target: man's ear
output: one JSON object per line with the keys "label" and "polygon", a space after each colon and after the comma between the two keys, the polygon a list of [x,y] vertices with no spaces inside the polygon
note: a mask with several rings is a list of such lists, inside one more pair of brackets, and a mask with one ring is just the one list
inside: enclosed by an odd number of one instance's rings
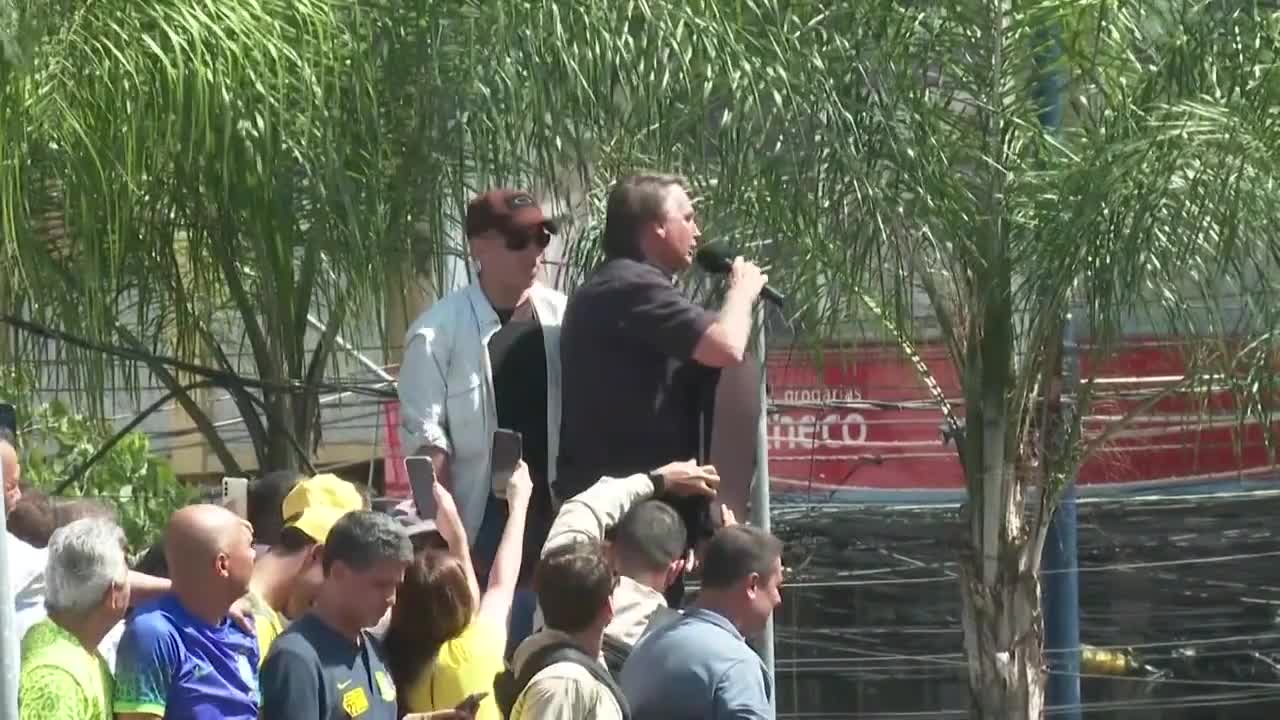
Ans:
{"label": "man's ear", "polygon": [[214,561],[214,565],[215,573],[221,577],[229,577],[229,556],[225,553],[218,553]]}
{"label": "man's ear", "polygon": [[345,579],[349,569],[346,565],[340,562],[335,562],[330,564],[328,570],[323,570],[323,564],[319,565],[322,569],[322,574],[326,582],[332,578],[340,582]]}
{"label": "man's ear", "polygon": [[757,593],[760,592],[762,583],[762,578],[759,573],[752,572],[744,581],[748,597],[754,598]]}
{"label": "man's ear", "polygon": [[614,619],[614,606],[613,595],[612,593],[606,598],[603,610],[605,616],[604,620],[606,626]]}
{"label": "man's ear", "polygon": [[311,546],[306,552],[306,559],[304,564],[308,566],[314,563],[323,565],[324,556],[324,545],[317,543]]}
{"label": "man's ear", "polygon": [[127,609],[127,602],[125,586],[116,582],[112,582],[105,591],[104,598],[108,607],[114,612],[118,612]]}

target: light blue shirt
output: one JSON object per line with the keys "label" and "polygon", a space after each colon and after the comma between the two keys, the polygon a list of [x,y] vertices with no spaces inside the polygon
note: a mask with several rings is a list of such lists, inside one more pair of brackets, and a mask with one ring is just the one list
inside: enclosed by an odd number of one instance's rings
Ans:
{"label": "light blue shirt", "polygon": [[772,682],[762,661],[746,643],[742,634],[722,615],[706,609],[691,609],[680,619],[656,630],[636,644],[621,673],[621,686],[631,706],[633,720],[728,720],[773,720]]}
{"label": "light blue shirt", "polygon": [[[413,454],[423,444],[448,453],[453,484],[450,488],[471,544],[475,542],[493,486],[490,465],[493,431],[498,430],[491,364],[488,352],[488,340],[503,326],[477,282],[443,297],[416,319],[407,333],[398,382],[400,428],[398,432],[404,454]],[[565,295],[535,283],[529,295],[542,330],[546,354],[547,396],[548,482],[553,489],[559,444],[561,395],[560,328],[566,302]],[[419,517],[433,517],[436,508],[418,508]]]}

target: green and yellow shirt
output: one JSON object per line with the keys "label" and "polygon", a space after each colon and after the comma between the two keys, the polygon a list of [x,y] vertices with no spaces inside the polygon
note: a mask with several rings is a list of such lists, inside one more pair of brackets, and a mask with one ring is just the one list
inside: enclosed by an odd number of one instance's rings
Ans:
{"label": "green and yellow shirt", "polygon": [[86,649],[78,639],[50,619],[46,619],[31,627],[22,640],[19,697],[19,720],[110,720],[113,683],[109,668],[95,649]]}

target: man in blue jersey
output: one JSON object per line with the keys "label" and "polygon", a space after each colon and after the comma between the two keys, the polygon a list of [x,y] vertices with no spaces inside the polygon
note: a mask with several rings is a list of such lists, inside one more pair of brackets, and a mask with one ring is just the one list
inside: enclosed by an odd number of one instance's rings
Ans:
{"label": "man in blue jersey", "polygon": [[113,707],[117,720],[146,720],[161,718],[250,720],[258,717],[258,646],[255,638],[229,619],[228,610],[246,593],[254,564],[252,527],[229,510],[215,505],[192,505],[174,512],[166,529],[164,550],[172,582],[172,593],[151,604],[139,607],[128,623],[118,651]]}

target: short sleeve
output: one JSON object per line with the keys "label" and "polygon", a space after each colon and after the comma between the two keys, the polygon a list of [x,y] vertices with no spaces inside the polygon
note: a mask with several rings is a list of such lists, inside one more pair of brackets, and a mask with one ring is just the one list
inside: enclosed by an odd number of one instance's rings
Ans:
{"label": "short sleeve", "polygon": [[505,669],[500,631],[491,627],[485,621],[477,619],[469,624],[459,636],[443,644],[437,654],[436,658],[422,678],[409,689],[410,707],[432,710],[447,710],[453,708],[474,693],[485,692],[490,694],[482,701],[479,718],[496,717],[497,707],[492,697],[494,677]]}
{"label": "short sleeve", "polygon": [[169,690],[173,679],[181,669],[182,653],[179,641],[172,628],[158,621],[158,615],[143,615],[127,623],[116,655],[116,678],[113,707],[115,713],[136,713],[164,716]]}
{"label": "short sleeve", "polygon": [[59,667],[41,665],[22,672],[19,691],[19,720],[84,720],[95,715],[84,689],[75,679],[71,673]]}
{"label": "short sleeve", "polygon": [[620,332],[626,337],[636,339],[671,357],[683,360],[691,359],[698,342],[715,320],[714,314],[698,306],[685,297],[668,281],[655,272],[631,278],[617,287],[617,314]]}
{"label": "short sleeve", "polygon": [[283,625],[279,614],[263,602],[254,593],[249,596],[252,605],[259,664],[265,661],[272,644],[283,631]]}
{"label": "short sleeve", "polygon": [[269,655],[262,668],[259,682],[261,693],[261,710],[260,717],[264,720],[312,720],[325,717],[320,706],[320,668],[317,659],[291,648],[278,646]]}
{"label": "short sleeve", "polygon": [[714,719],[719,720],[765,720],[773,718],[772,704],[763,669],[758,662],[738,661],[732,665],[722,674],[715,688],[714,705]]}
{"label": "short sleeve", "polygon": [[579,683],[560,676],[551,676],[543,678],[536,678],[527,686],[516,701],[511,717],[527,717],[542,720],[573,720],[577,718],[589,716],[591,706],[586,699]]}

